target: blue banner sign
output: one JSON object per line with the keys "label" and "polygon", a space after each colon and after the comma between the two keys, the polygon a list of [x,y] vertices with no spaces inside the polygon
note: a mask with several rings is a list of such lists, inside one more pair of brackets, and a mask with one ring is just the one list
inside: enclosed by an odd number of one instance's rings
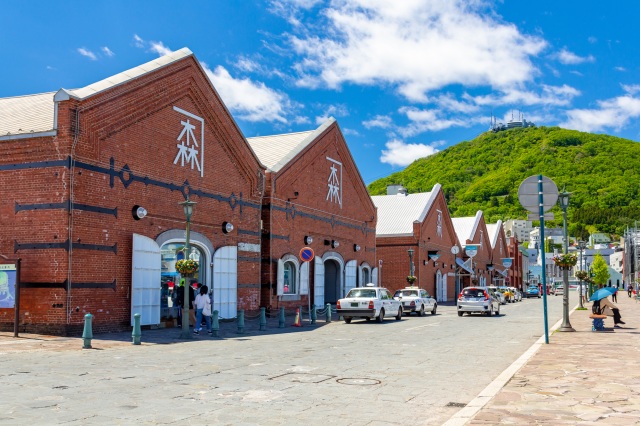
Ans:
{"label": "blue banner sign", "polygon": [[513,263],[513,259],[511,258],[502,258],[502,263],[505,268],[509,268],[511,267]]}

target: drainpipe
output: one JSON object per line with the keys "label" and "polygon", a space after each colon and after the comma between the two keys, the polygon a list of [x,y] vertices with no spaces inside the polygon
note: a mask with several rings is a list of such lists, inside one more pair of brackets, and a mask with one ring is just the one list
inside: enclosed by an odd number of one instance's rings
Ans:
{"label": "drainpipe", "polygon": [[80,126],[79,117],[79,108],[76,108],[74,116],[74,130],[73,143],[70,152],[69,177],[68,230],[68,260],[67,283],[67,325],[69,325],[71,321],[72,305],[71,307],[72,268],[73,246],[73,221],[74,199],[74,180],[75,158],[75,149],[79,139]]}

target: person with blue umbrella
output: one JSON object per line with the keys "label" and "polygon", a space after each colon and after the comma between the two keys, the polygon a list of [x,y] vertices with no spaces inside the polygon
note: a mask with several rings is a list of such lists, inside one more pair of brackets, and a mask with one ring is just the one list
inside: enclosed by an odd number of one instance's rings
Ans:
{"label": "person with blue umbrella", "polygon": [[621,319],[621,315],[618,307],[611,302],[608,298],[608,296],[614,294],[618,289],[614,287],[602,287],[593,293],[590,300],[594,302],[593,307],[593,313],[600,314],[609,316],[613,316],[614,322],[614,327],[620,328],[620,324],[626,324]]}

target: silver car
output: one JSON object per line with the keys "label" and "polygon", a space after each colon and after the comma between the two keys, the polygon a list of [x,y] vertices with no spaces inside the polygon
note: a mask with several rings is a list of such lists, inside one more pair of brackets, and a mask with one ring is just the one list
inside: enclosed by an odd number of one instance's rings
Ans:
{"label": "silver car", "polygon": [[474,312],[481,313],[490,316],[495,313],[496,316],[500,314],[500,303],[492,293],[485,287],[467,287],[462,290],[458,298],[457,305],[458,316],[462,316],[465,312],[470,314]]}

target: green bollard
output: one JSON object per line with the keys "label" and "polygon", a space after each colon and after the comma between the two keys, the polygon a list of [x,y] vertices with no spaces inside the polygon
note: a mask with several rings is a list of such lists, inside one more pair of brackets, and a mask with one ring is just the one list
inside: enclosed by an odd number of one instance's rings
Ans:
{"label": "green bollard", "polygon": [[261,306],[260,311],[259,330],[261,331],[265,331],[267,322],[266,321],[266,308]]}
{"label": "green bollard", "polygon": [[284,307],[281,307],[279,313],[279,328],[285,328],[285,311]]}
{"label": "green bollard", "polygon": [[94,317],[89,313],[85,315],[84,328],[82,337],[84,341],[83,349],[92,349],[91,342],[92,337],[93,339],[92,328],[92,318]]}
{"label": "green bollard", "polygon": [[332,319],[331,305],[332,304],[328,303],[326,305],[326,322],[329,323],[330,323]]}
{"label": "green bollard", "polygon": [[238,313],[238,317],[237,334],[244,334],[245,325],[244,318],[244,310],[240,310]]}
{"label": "green bollard", "polygon": [[141,329],[140,322],[141,314],[137,313],[135,314],[134,315],[134,324],[132,334],[133,345],[140,345],[141,343]]}
{"label": "green bollard", "polygon": [[219,328],[220,330],[218,314],[219,316],[219,314],[218,310],[214,310],[212,313],[212,337],[219,337]]}
{"label": "green bollard", "polygon": [[311,322],[309,322],[313,325],[316,324],[317,316],[316,307],[314,304],[311,308]]}

